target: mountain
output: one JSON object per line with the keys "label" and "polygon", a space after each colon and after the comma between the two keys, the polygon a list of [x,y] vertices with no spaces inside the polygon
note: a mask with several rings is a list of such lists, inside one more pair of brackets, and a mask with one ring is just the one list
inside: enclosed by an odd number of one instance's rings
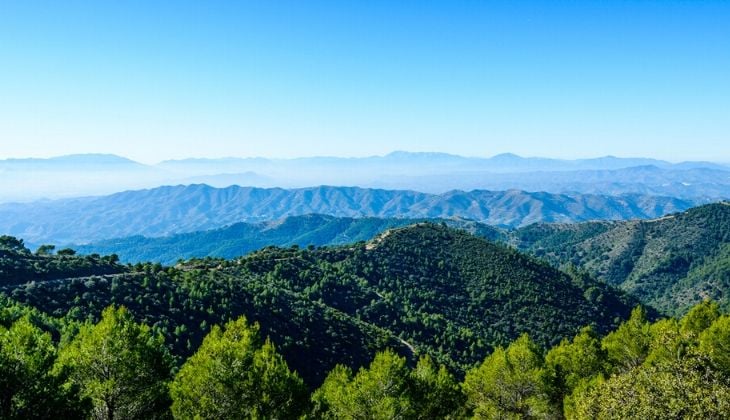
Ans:
{"label": "mountain", "polygon": [[538,222],[568,222],[603,219],[653,218],[692,207],[694,202],[672,198],[637,195],[615,196],[570,194],[529,193],[522,191],[453,191],[438,195],[415,192],[328,186],[288,190],[276,188],[266,189],[234,186],[220,189],[202,185],[189,185],[130,191],[104,196],[30,203],[16,203],[0,204],[0,232],[20,237],[33,244],[48,243],[87,243],[97,240],[138,235],[159,236],[217,228],[235,223],[277,220],[289,216],[315,213],[341,217],[426,218],[464,218],[498,226],[521,226]]}
{"label": "mountain", "polygon": [[136,189],[164,184],[170,180],[169,176],[152,166],[145,165],[119,156],[106,154],[80,154],[44,159],[14,159],[0,160],[0,175],[3,181],[0,191],[0,202],[25,201],[32,201],[40,199],[76,197],[82,195],[107,194],[126,189]]}
{"label": "mountain", "polygon": [[144,165],[126,158],[111,154],[75,154],[43,159],[41,158],[10,159],[0,160],[0,170],[25,170],[29,169],[38,170],[64,171],[77,170],[80,166],[86,168],[96,168],[107,169],[111,166],[117,169],[124,167],[137,168]]}
{"label": "mountain", "polygon": [[27,201],[109,194],[132,189],[153,188],[165,185],[204,183],[220,187],[234,185],[256,187],[304,188],[319,185],[348,186],[368,188],[401,189],[440,194],[453,190],[501,190],[514,189],[555,193],[625,194],[632,193],[662,195],[695,200],[711,201],[730,197],[730,167],[712,162],[689,162],[673,163],[649,158],[622,158],[611,156],[589,159],[567,160],[520,156],[507,153],[487,158],[458,156],[453,154],[397,151],[383,156],[355,157],[308,157],[289,159],[247,158],[197,158],[165,161],[152,165],[141,164],[119,156],[99,154],[72,155],[46,159],[16,159],[0,160],[0,170],[4,183],[0,191],[0,202]]}
{"label": "mountain", "polygon": [[[425,221],[425,219],[387,218],[340,218],[323,215],[312,214],[300,216],[291,216],[278,221],[254,223],[238,223],[219,229],[152,238],[137,236],[99,241],[86,245],[70,245],[81,254],[117,254],[122,261],[134,263],[147,261],[173,264],[180,259],[211,257],[230,258],[238,257],[265,246],[314,246],[337,245],[369,240],[388,229],[405,226]],[[458,219],[427,219],[468,231],[482,237],[494,240],[503,239],[507,236],[504,231],[481,223]]]}
{"label": "mountain", "polygon": [[[636,301],[608,286],[583,276],[569,275],[513,249],[440,225],[424,223],[386,231],[367,243],[312,249],[268,247],[234,260],[211,259],[193,260],[168,268],[152,264],[116,266],[122,272],[76,277],[73,269],[63,270],[82,256],[43,256],[59,267],[58,277],[20,284],[9,283],[0,287],[1,293],[52,316],[64,316],[80,321],[97,318],[102,309],[111,304],[124,304],[136,316],[163,334],[174,353],[182,358],[194,352],[210,326],[242,315],[261,325],[264,336],[269,336],[290,364],[312,385],[320,383],[337,362],[356,368],[369,362],[376,351],[390,346],[413,360],[426,353],[460,373],[485,357],[497,345],[505,345],[525,331],[544,347],[574,335],[582,326],[590,324],[599,332],[606,332],[627,316]],[[12,266],[16,260],[31,255],[24,247],[6,248],[6,260],[0,260],[0,268]]]}
{"label": "mountain", "polygon": [[[719,203],[691,209],[685,212],[647,221],[602,221],[566,224],[535,224],[514,230],[506,230],[463,219],[429,219],[434,223],[444,224],[493,241],[503,242],[547,260],[557,266],[573,266],[635,295],[645,303],[660,309],[667,314],[683,314],[686,309],[706,298],[711,298],[730,308],[730,284],[725,279],[730,278],[730,205]],[[175,235],[159,238],[133,237],[107,240],[74,247],[84,254],[117,254],[126,262],[148,261],[173,263],[180,258],[211,257],[233,258],[268,245],[285,246],[334,245],[371,239],[386,230],[425,221],[420,219],[339,218],[321,215],[291,216],[279,221],[248,224],[240,223],[220,229]]]}
{"label": "mountain", "polygon": [[691,306],[705,299],[717,300],[725,309],[730,308],[730,204],[725,202],[702,206],[656,219],[619,222],[594,222],[575,224],[543,224],[528,226],[515,232],[513,241],[520,249],[528,251],[559,265],[573,264],[595,276],[636,296],[643,301],[667,313],[681,314]]}
{"label": "mountain", "polygon": [[693,167],[688,166],[664,168],[653,165],[647,165],[618,169],[520,172],[498,173],[479,171],[464,171],[418,176],[383,176],[372,184],[377,187],[394,189],[418,186],[421,191],[436,192],[454,189],[486,189],[497,190],[516,189],[557,193],[606,194],[610,195],[639,194],[667,196],[687,199],[712,201],[717,198],[730,197],[730,171],[726,168]]}

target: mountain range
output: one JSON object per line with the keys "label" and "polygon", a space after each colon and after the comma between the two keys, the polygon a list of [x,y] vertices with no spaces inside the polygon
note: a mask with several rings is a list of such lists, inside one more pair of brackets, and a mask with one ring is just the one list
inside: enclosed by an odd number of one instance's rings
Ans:
{"label": "mountain range", "polygon": [[289,216],[315,213],[341,217],[426,218],[464,218],[496,226],[517,227],[539,222],[571,222],[601,219],[653,218],[692,207],[696,202],[674,198],[631,194],[619,196],[570,194],[531,193],[517,190],[503,191],[452,191],[438,195],[412,191],[369,189],[350,187],[319,187],[287,190],[278,188],[266,189],[234,186],[220,189],[204,185],[188,185],[122,192],[106,196],[26,203],[0,203],[0,232],[21,237],[30,244],[51,243],[86,243],[98,240],[138,235],[159,236],[217,228],[240,222],[272,221]]}
{"label": "mountain range", "polygon": [[489,189],[494,190],[519,189],[533,192],[618,194],[635,193],[662,195],[691,199],[711,200],[730,197],[730,166],[708,162],[692,162],[672,163],[656,159],[605,157],[590,159],[567,160],[517,156],[512,154],[503,154],[488,158],[466,157],[441,153],[395,152],[387,155],[357,158],[317,157],[290,159],[238,158],[170,160],[154,164],[142,164],[120,156],[97,154],[64,156],[50,159],[14,159],[0,160],[0,173],[5,183],[0,192],[0,202],[23,201],[108,194],[133,189],[151,188],[168,185],[203,183],[218,187],[234,185],[258,187],[302,188],[320,185],[355,186],[365,188],[405,189],[438,194],[453,190]]}

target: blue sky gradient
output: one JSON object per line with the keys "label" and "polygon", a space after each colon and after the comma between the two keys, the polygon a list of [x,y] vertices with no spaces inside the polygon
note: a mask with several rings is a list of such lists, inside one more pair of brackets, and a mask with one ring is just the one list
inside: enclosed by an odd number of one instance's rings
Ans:
{"label": "blue sky gradient", "polygon": [[185,157],[252,156],[285,157],[320,155],[359,156],[388,153],[393,150],[436,151],[478,156],[512,152],[523,155],[570,158],[606,155],[655,157],[671,160],[730,160],[730,1],[265,1],[129,1],[117,2],[8,0],[0,2],[0,158],[56,155],[87,152],[115,153],[146,162]]}

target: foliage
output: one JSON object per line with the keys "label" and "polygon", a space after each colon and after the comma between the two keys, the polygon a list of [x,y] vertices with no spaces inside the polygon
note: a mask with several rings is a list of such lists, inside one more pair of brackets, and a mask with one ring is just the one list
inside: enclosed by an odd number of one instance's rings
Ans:
{"label": "foliage", "polygon": [[296,373],[291,372],[282,357],[276,352],[272,343],[267,340],[262,346],[258,336],[260,327],[248,325],[242,316],[238,320],[227,323],[224,329],[214,326],[196,353],[187,360],[176,376],[170,387],[173,416],[180,419],[238,419],[261,418],[293,418],[303,410],[305,387]]}
{"label": "foliage", "polygon": [[461,410],[463,399],[456,382],[443,366],[436,368],[429,357],[421,358],[414,370],[410,370],[406,364],[406,359],[388,350],[378,354],[368,368],[363,368],[354,376],[349,368],[339,365],[331,372],[322,385],[312,396],[313,408],[310,418],[339,419],[423,419],[456,418]]}
{"label": "foliage", "polygon": [[639,307],[632,311],[631,317],[616,330],[607,335],[602,342],[602,346],[606,350],[608,359],[616,371],[621,372],[627,371],[640,365],[648,355],[651,342],[650,325],[646,320],[645,313],[643,309]]}
{"label": "foliage", "polygon": [[539,345],[547,347],[575,334],[587,322],[599,333],[607,332],[629,313],[635,301],[588,277],[565,274],[540,261],[509,248],[442,225],[427,223],[389,231],[370,242],[327,248],[282,248],[268,247],[236,260],[203,259],[183,262],[171,268],[155,264],[138,264],[120,273],[0,288],[14,299],[40,309],[45,313],[78,321],[97,321],[102,310],[109,305],[126,305],[138,321],[146,323],[162,334],[179,363],[194,352],[211,326],[243,316],[260,323],[262,335],[268,337],[310,387],[317,387],[336,364],[343,364],[355,370],[371,361],[376,352],[392,348],[415,364],[418,354],[427,354],[459,376],[498,346],[507,344],[526,331]]}
{"label": "foliage", "polygon": [[525,334],[505,349],[498,348],[478,367],[468,372],[463,385],[469,407],[474,411],[474,417],[488,419],[495,418],[551,418],[557,415],[557,410],[550,401],[548,388],[544,377],[543,362],[540,350]]}
{"label": "foliage", "polygon": [[166,418],[168,409],[167,383],[170,378],[171,360],[163,344],[162,336],[154,335],[148,326],[135,323],[131,314],[123,307],[118,308],[110,307],[103,312],[100,322],[95,325],[85,324],[70,344],[61,350],[58,360],[58,370],[69,369],[71,383],[81,387],[82,395],[91,399],[93,404],[92,418],[111,420],[115,418],[136,419]]}
{"label": "foliage", "polygon": [[56,248],[51,245],[42,245],[36,254],[31,253],[25,246],[22,240],[8,236],[0,236],[0,287],[15,286],[28,282],[63,279],[63,278],[120,273],[124,271],[124,267],[117,264],[119,258],[114,255],[102,257],[97,254],[81,257],[75,256],[67,250],[60,250],[57,255],[51,255],[51,251]]}
{"label": "foliage", "polygon": [[86,402],[80,398],[77,387],[64,385],[68,374],[64,369],[53,371],[53,366],[56,360],[57,352],[49,334],[43,332],[26,317],[16,320],[8,330],[0,326],[0,419],[32,419],[77,418],[83,416],[86,410]]}
{"label": "foliage", "polygon": [[708,368],[704,361],[692,358],[665,364],[641,366],[619,375],[614,376],[596,386],[577,399],[575,410],[571,417],[578,419],[590,418],[613,419],[640,418],[647,419],[674,418],[703,418],[716,419],[725,418],[730,411],[730,388],[727,378]]}
{"label": "foliage", "polygon": [[613,222],[590,222],[575,224],[537,224],[520,229],[513,233],[511,241],[520,249],[539,255],[557,266],[576,265],[595,277],[617,286],[639,298],[645,304],[671,315],[682,315],[693,306],[707,299],[716,300],[725,311],[730,310],[730,204],[716,203],[698,207],[679,213],[652,220]]}
{"label": "foliage", "polygon": [[550,349],[545,358],[546,378],[551,389],[553,402],[558,405],[563,405],[565,399],[569,398],[568,403],[571,403],[570,397],[575,389],[584,386],[594,378],[605,374],[608,368],[606,351],[602,348],[600,337],[589,327],[585,327],[572,341],[564,340],[557,346]]}

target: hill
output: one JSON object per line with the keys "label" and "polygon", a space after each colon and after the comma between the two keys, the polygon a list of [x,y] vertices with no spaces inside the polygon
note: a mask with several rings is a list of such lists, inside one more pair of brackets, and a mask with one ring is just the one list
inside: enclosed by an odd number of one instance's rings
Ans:
{"label": "hill", "polygon": [[543,224],[526,227],[514,232],[514,243],[520,248],[547,259],[558,265],[572,264],[586,270],[594,276],[633,294],[643,301],[667,313],[684,313],[690,306],[708,298],[716,300],[726,309],[730,307],[730,206],[726,202],[697,207],[682,213],[673,214],[653,220],[618,222],[595,222],[575,224]]}
{"label": "hill", "polygon": [[[101,241],[86,245],[72,245],[80,254],[117,254],[122,261],[134,263],[147,261],[165,264],[173,264],[181,259],[216,257],[229,259],[241,256],[257,249],[272,245],[283,247],[298,245],[304,247],[311,245],[317,246],[338,245],[369,240],[388,229],[405,226],[425,221],[425,219],[383,218],[341,218],[330,216],[313,214],[300,216],[291,216],[278,221],[254,223],[237,223],[225,228],[159,237],[135,236]],[[429,219],[471,232],[478,236],[494,240],[506,238],[506,233],[500,229],[476,222],[459,219]]]}
{"label": "hill", "polygon": [[20,204],[0,204],[0,232],[23,238],[30,243],[87,243],[97,240],[137,235],[158,236],[218,228],[242,221],[252,222],[276,220],[289,216],[317,213],[340,217],[423,218],[465,218],[497,226],[522,226],[537,222],[570,222],[601,219],[653,218],[692,207],[691,201],[662,197],[636,195],[618,196],[534,193],[514,190],[506,191],[455,191],[438,195],[415,192],[344,187],[320,187],[288,190],[275,188],[269,189],[242,187],[215,188],[204,185],[190,185],[131,191],[104,196]]}
{"label": "hill", "polygon": [[337,362],[353,367],[363,366],[377,351],[390,346],[412,359],[419,354],[428,354],[460,373],[485,357],[497,345],[506,344],[526,331],[544,346],[555,344],[589,324],[603,333],[625,318],[636,302],[609,287],[584,276],[568,275],[513,249],[447,227],[431,224],[422,224],[387,231],[371,241],[329,248],[265,248],[237,260],[192,260],[174,267],[146,264],[127,267],[121,273],[38,281],[28,284],[3,286],[0,290],[17,301],[52,315],[81,320],[98,317],[102,309],[110,304],[124,304],[139,318],[163,333],[173,352],[181,358],[193,353],[210,327],[241,315],[260,323],[264,335],[270,336],[287,360],[311,384],[317,384]]}

